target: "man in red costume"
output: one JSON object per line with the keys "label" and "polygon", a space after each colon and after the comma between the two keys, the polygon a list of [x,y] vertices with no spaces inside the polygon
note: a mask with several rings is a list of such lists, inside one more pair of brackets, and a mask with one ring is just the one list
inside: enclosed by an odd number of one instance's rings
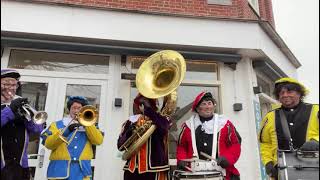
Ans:
{"label": "man in red costume", "polygon": [[231,121],[222,115],[215,114],[214,111],[216,104],[215,100],[210,92],[201,92],[196,98],[193,103],[192,110],[195,114],[182,125],[182,130],[180,134],[176,153],[178,168],[183,169],[189,164],[185,161],[181,161],[184,159],[197,158],[205,160],[207,158],[201,155],[200,151],[205,153],[216,159],[218,165],[226,170],[226,180],[240,180],[240,174],[234,165],[239,158],[241,150],[241,138]]}

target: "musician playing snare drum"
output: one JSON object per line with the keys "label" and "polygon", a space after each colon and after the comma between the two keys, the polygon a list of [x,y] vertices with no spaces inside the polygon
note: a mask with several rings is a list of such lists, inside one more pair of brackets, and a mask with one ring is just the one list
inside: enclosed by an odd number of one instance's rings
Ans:
{"label": "musician playing snare drum", "polygon": [[30,175],[28,165],[27,148],[28,150],[28,141],[30,133],[40,134],[43,129],[43,124],[36,124],[32,121],[28,121],[21,112],[20,114],[23,104],[28,103],[27,99],[16,95],[18,89],[20,84],[19,82],[20,74],[16,70],[10,69],[1,69],[1,179],[6,180],[30,180]]}
{"label": "musician playing snare drum", "polygon": [[[267,174],[275,179],[278,179],[277,160],[277,150],[279,149],[283,150],[298,149],[309,151],[319,151],[319,116],[318,118],[319,109],[319,105],[308,104],[303,102],[304,97],[307,95],[308,91],[305,86],[300,83],[296,80],[291,78],[281,78],[275,82],[274,96],[282,103],[281,107],[275,109],[266,114],[261,123],[261,129],[258,137],[260,142],[260,152],[263,163],[265,165]],[[280,116],[280,112],[283,112],[287,122],[292,141],[287,139],[283,129]]]}
{"label": "musician playing snare drum", "polygon": [[230,121],[222,115],[215,114],[214,111],[216,104],[215,100],[210,92],[201,92],[195,99],[191,110],[196,113],[187,121],[182,126],[182,130],[180,134],[176,153],[178,168],[183,169],[190,164],[182,159],[189,159],[195,157],[205,160],[208,158],[200,154],[201,152],[205,153],[217,160],[218,165],[226,170],[225,180],[235,180],[240,179],[240,173],[234,166],[240,155],[241,149],[240,145],[241,139],[234,126]]}

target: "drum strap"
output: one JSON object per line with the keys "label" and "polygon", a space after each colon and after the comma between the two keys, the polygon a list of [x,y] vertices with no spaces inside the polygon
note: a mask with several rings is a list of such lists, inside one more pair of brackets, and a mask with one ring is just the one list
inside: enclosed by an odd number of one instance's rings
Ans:
{"label": "drum strap", "polygon": [[[218,114],[214,114],[214,125],[213,138],[212,151],[212,155],[210,155],[214,158],[216,158],[217,146],[218,146],[217,143],[218,137],[217,139],[218,129]],[[191,132],[192,143],[193,153],[193,157],[195,157],[199,158],[199,157],[196,145],[195,130],[194,124],[194,120],[196,115],[194,115],[194,117],[191,122],[190,124]]]}
{"label": "drum strap", "polygon": [[[217,133],[218,129],[218,114],[214,114],[214,122],[215,120],[214,125],[213,138],[212,151],[212,155],[210,155],[214,158],[216,158],[217,148],[218,144],[217,146],[217,138],[218,140],[217,136],[218,132]],[[211,161],[213,161],[212,159]]]}
{"label": "drum strap", "polygon": [[199,157],[196,145],[195,131],[194,122],[196,116],[195,114],[190,124],[191,132],[192,143],[193,153],[193,157],[199,158]]}
{"label": "drum strap", "polygon": [[290,151],[291,150],[293,150],[293,144],[291,136],[288,125],[286,116],[285,115],[282,109],[281,108],[279,112],[280,114],[280,119],[283,132],[285,136],[289,142]]}

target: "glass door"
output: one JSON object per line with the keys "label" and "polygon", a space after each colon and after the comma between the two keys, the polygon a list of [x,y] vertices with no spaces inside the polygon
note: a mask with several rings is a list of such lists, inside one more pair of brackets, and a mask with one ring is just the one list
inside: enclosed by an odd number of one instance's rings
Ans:
{"label": "glass door", "polygon": [[[53,111],[49,111],[54,107],[56,103],[55,99],[49,98],[55,96],[55,92],[53,88],[55,87],[55,82],[56,82],[54,78],[33,77],[27,76],[22,76],[21,81],[21,90],[20,95],[25,98],[28,98],[29,103],[35,110],[40,111],[44,111],[48,113],[48,117],[46,124],[50,123],[50,119],[53,119],[54,115]],[[44,160],[46,156],[46,152],[44,146],[40,143],[40,134],[30,134],[28,147],[27,151],[28,155],[28,161],[30,169],[31,179],[35,179],[34,178],[37,171],[41,172],[44,167]],[[41,179],[45,179],[45,174],[40,173],[38,174],[43,174]]]}

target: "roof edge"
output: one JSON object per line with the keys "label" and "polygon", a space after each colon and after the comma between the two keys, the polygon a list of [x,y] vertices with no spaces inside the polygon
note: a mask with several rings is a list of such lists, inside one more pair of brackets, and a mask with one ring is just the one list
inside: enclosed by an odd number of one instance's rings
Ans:
{"label": "roof edge", "polygon": [[281,37],[271,25],[268,21],[264,21],[262,20],[258,22],[261,27],[267,34],[271,39],[279,48],[285,55],[293,65],[297,68],[301,67],[302,65],[295,56],[289,48]]}

